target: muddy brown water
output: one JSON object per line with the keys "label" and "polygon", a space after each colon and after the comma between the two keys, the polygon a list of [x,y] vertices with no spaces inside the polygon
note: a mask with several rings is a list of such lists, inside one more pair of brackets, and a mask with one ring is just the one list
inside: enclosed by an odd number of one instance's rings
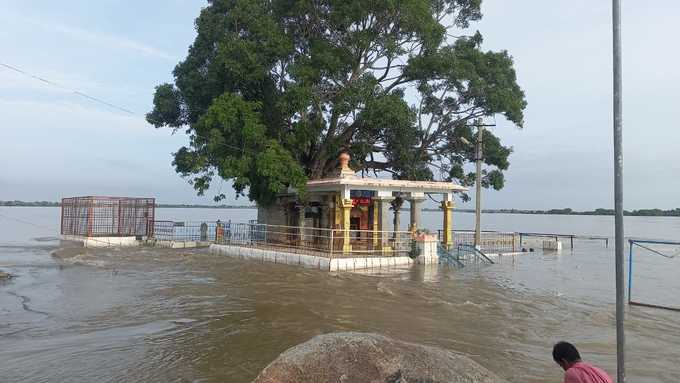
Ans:
{"label": "muddy brown water", "polygon": [[[0,284],[0,382],[248,382],[280,352],[315,335],[335,331],[368,331],[463,352],[511,382],[560,382],[563,374],[551,359],[551,344],[562,339],[576,343],[585,358],[615,374],[614,292],[612,251],[598,242],[578,241],[575,251],[503,257],[497,265],[455,269],[444,267],[412,267],[375,274],[330,273],[279,265],[257,263],[210,255],[203,251],[140,249],[88,250],[63,246],[48,228],[54,212],[4,209],[0,213],[17,218],[33,214],[40,227],[27,228],[0,220],[0,228],[6,229],[0,240],[0,270],[12,272],[17,277]],[[680,382],[680,313],[628,306],[626,320],[629,382]],[[646,265],[649,275],[636,281],[647,296],[669,304],[678,304],[678,258]]]}

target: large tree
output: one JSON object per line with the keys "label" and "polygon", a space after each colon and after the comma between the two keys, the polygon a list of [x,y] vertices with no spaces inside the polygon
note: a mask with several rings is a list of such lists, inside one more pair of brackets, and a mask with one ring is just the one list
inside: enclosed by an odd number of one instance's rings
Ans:
{"label": "large tree", "polygon": [[[469,186],[474,180],[474,173],[465,173],[465,165],[474,160],[474,130],[485,118],[500,114],[520,128],[523,124],[524,94],[517,84],[512,59],[507,52],[482,51],[480,32],[465,34],[470,22],[481,18],[479,0],[211,0],[195,21],[197,36],[186,57],[174,70],[175,83],[156,87],[153,110],[146,117],[152,125],[186,131],[190,143],[175,153],[173,164],[201,195],[215,178],[231,180],[236,191],[263,205],[271,203],[276,193],[291,185],[303,191],[306,180],[325,177],[335,170],[337,155],[344,150],[351,152],[353,169],[378,174],[388,174],[397,179],[427,180],[436,179],[453,180]],[[500,189],[511,151],[493,133],[484,134],[484,186]]]}

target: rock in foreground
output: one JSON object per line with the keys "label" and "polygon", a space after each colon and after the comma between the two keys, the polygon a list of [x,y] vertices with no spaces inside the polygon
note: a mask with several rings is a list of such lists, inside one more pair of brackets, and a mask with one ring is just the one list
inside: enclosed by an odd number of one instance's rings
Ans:
{"label": "rock in foreground", "polygon": [[447,350],[399,341],[375,334],[349,332],[319,335],[306,342],[291,348],[284,352],[261,372],[253,383],[322,383],[326,382],[341,383],[361,382],[380,383],[504,383],[505,381],[467,357]]}

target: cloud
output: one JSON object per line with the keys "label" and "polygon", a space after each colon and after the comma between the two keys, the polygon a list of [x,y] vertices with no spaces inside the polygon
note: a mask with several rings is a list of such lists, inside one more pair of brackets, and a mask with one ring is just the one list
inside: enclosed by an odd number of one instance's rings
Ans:
{"label": "cloud", "polygon": [[148,56],[157,57],[169,60],[177,60],[177,58],[159,49],[152,46],[122,37],[97,33],[78,28],[55,24],[45,25],[45,27],[69,36],[78,39],[92,43],[104,45],[116,46],[122,49],[136,51]]}
{"label": "cloud", "polygon": [[81,28],[58,23],[41,19],[28,17],[3,11],[0,15],[0,19],[4,19],[5,22],[29,25],[43,29],[51,32],[55,32],[79,41],[101,46],[114,47],[125,50],[137,52],[146,56],[160,58],[165,60],[176,61],[178,58],[162,50],[147,44],[120,36],[105,34],[91,31]]}
{"label": "cloud", "polygon": [[193,192],[174,172],[170,164],[171,158],[169,153],[177,148],[186,138],[179,136],[171,136],[168,131],[160,131],[152,128],[139,116],[132,116],[78,103],[63,101],[25,101],[0,99],[0,113],[3,117],[0,127],[0,136],[4,138],[0,144],[0,166],[3,185],[0,199],[24,198],[25,193],[33,193],[31,198],[50,198],[65,188],[75,188],[81,190],[95,189],[102,193],[106,190],[117,188],[130,188],[129,193],[134,194],[141,188],[150,188],[157,184],[162,189],[180,187],[181,200],[192,196]]}

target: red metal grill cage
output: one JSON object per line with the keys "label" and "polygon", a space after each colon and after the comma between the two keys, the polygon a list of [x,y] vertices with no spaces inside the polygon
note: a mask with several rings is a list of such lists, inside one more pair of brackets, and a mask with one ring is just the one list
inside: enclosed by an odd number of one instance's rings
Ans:
{"label": "red metal grill cage", "polygon": [[82,197],[71,197],[62,199],[61,208],[61,235],[74,235],[91,237],[120,236],[153,236],[153,223],[155,216],[155,198],[150,198],[86,196]]}

